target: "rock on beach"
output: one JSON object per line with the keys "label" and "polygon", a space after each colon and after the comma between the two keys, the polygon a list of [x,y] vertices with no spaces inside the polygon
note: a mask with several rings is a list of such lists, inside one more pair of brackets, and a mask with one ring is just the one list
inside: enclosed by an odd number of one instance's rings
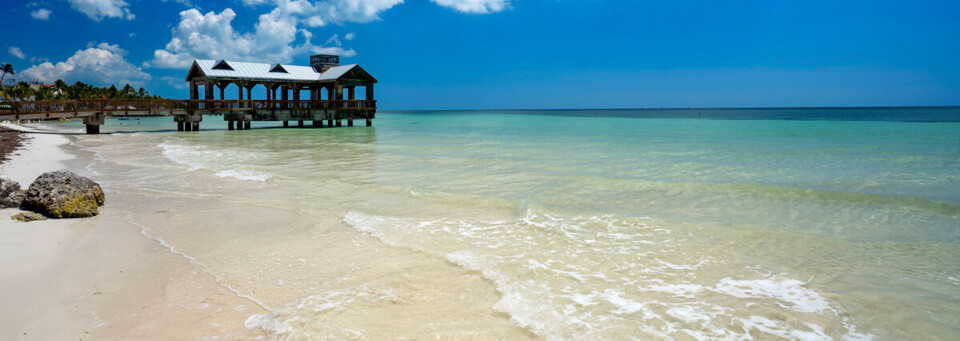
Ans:
{"label": "rock on beach", "polygon": [[0,208],[16,208],[21,206],[21,204],[25,197],[25,193],[17,182],[11,179],[4,177],[0,177]]}
{"label": "rock on beach", "polygon": [[74,218],[94,216],[98,214],[98,206],[104,205],[104,194],[98,183],[69,171],[45,172],[33,182],[26,191],[26,197],[23,203],[25,207],[54,218]]}

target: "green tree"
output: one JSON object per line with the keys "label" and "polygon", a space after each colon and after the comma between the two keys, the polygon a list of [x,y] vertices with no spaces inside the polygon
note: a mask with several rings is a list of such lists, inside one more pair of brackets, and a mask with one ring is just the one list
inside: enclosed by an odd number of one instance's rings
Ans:
{"label": "green tree", "polygon": [[34,95],[36,100],[50,100],[54,98],[54,94],[52,89],[49,87],[41,85],[38,89],[34,91]]}
{"label": "green tree", "polygon": [[21,100],[25,100],[29,98],[34,96],[34,92],[29,83],[23,81],[19,81],[13,90],[13,96]]}
{"label": "green tree", "polygon": [[121,98],[128,99],[133,98],[136,94],[136,90],[128,83],[122,88],[120,95]]}
{"label": "green tree", "polygon": [[2,75],[0,75],[0,83],[1,85],[4,77],[5,79],[5,75],[9,73],[9,74],[14,75],[15,73],[13,66],[11,64],[5,63],[6,64],[2,64]]}
{"label": "green tree", "polygon": [[68,89],[68,85],[62,79],[58,79],[54,84],[55,99],[61,99],[65,97],[65,93]]}

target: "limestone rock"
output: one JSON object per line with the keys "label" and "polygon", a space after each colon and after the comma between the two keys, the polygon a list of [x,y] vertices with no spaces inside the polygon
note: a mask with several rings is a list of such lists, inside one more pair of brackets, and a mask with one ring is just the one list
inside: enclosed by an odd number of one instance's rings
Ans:
{"label": "limestone rock", "polygon": [[25,197],[25,193],[21,189],[19,183],[6,177],[0,177],[0,208],[16,208],[20,206]]}
{"label": "limestone rock", "polygon": [[17,220],[25,222],[40,220],[47,220],[47,218],[42,215],[38,213],[27,211],[22,212],[11,217],[11,219]]}
{"label": "limestone rock", "polygon": [[25,207],[30,208],[54,218],[69,218],[94,216],[98,214],[98,207],[104,203],[104,194],[100,186],[93,181],[68,171],[45,172],[31,184],[26,193],[26,197],[23,203]]}

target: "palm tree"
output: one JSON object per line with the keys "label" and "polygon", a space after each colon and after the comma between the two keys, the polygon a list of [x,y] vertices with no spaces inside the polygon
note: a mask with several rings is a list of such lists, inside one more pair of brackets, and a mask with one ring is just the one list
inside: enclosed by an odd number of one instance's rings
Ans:
{"label": "palm tree", "polygon": [[132,98],[136,94],[136,90],[128,83],[122,88],[120,96],[124,99],[128,99]]}
{"label": "palm tree", "polygon": [[140,87],[137,93],[138,98],[143,99],[143,98],[147,98],[148,94],[148,90],[147,92],[143,87]]}
{"label": "palm tree", "polygon": [[0,75],[0,84],[2,84],[3,79],[7,73],[11,74],[11,75],[15,74],[15,72],[12,65],[7,63],[6,64],[2,64],[2,75]]}
{"label": "palm tree", "polygon": [[34,91],[35,99],[39,101],[42,100],[48,100],[53,98],[54,97],[52,89],[49,87],[41,85],[38,89]]}
{"label": "palm tree", "polygon": [[55,95],[57,99],[61,99],[65,95],[64,93],[68,87],[68,86],[62,79],[58,79],[53,85],[54,85]]}
{"label": "palm tree", "polygon": [[24,81],[19,81],[13,91],[13,95],[21,100],[24,100],[30,97],[34,96],[34,92],[28,83]]}

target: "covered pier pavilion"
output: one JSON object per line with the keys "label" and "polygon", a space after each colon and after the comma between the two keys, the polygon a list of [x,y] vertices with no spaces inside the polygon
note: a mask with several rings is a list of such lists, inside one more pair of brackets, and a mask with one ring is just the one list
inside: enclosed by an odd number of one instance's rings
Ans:
{"label": "covered pier pavilion", "polygon": [[[341,126],[344,119],[348,126],[353,126],[353,120],[364,120],[367,126],[371,126],[375,113],[374,84],[378,81],[357,64],[339,65],[339,55],[315,55],[310,57],[310,66],[240,62],[220,60],[195,60],[188,72],[186,79],[190,89],[190,107],[183,113],[173,115],[180,131],[198,131],[204,114],[222,115],[230,130],[250,129],[252,121],[283,121],[283,127],[289,127],[290,121],[297,121],[297,126],[304,127],[304,121],[311,121],[314,128],[324,127]],[[257,86],[264,86],[266,98],[254,100],[251,95]],[[237,91],[237,100],[225,100],[226,91]],[[363,87],[362,99],[357,98],[357,87]],[[302,99],[302,93],[308,91],[310,97]],[[201,88],[204,95],[200,99]]]}

